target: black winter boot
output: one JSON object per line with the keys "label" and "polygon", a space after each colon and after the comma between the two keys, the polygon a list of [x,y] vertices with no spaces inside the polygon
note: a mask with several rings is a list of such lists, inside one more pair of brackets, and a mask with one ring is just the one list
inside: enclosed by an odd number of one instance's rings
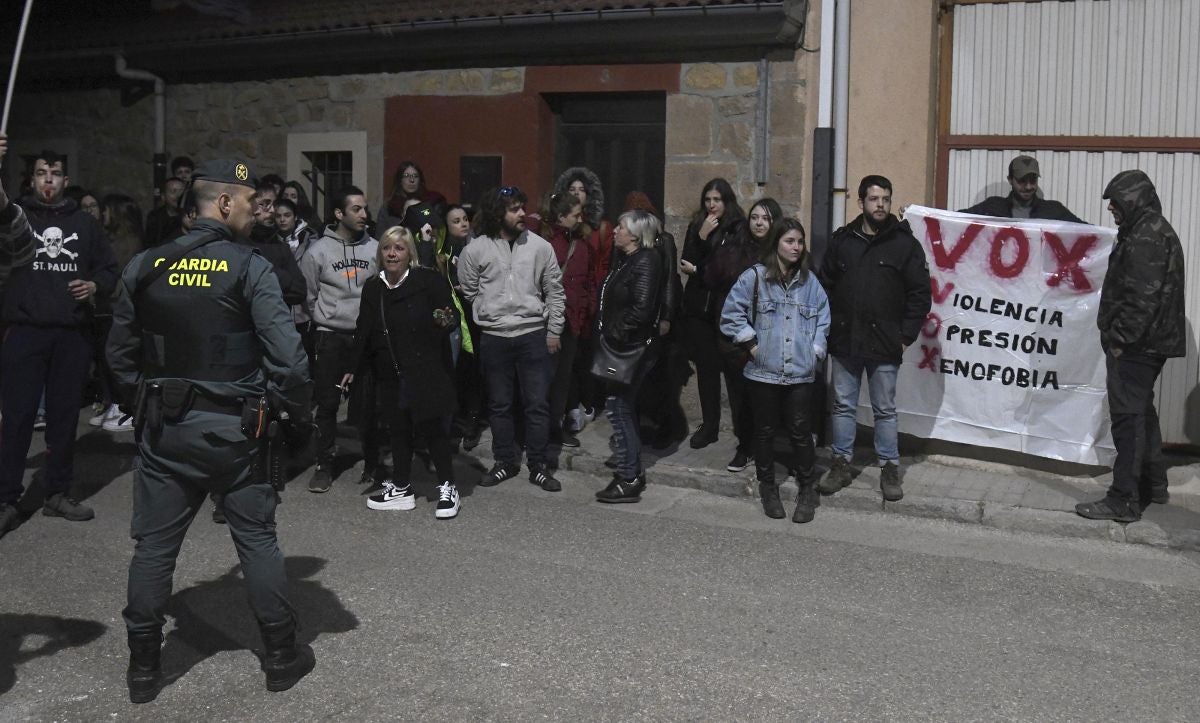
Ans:
{"label": "black winter boot", "polygon": [[776,483],[759,482],[759,491],[764,512],[767,517],[774,519],[781,519],[785,517],[786,513],[781,500],[779,488]]}
{"label": "black winter boot", "polygon": [[296,624],[295,619],[276,624],[260,624],[260,630],[265,647],[265,653],[262,660],[262,668],[266,675],[266,689],[271,692],[279,692],[287,690],[294,686],[299,680],[312,671],[315,665],[315,655],[311,647],[303,644],[297,645],[295,640]]}
{"label": "black winter boot", "polygon": [[820,497],[813,480],[798,480],[799,490],[797,496],[797,502],[792,519],[795,523],[808,523],[814,519],[816,507],[820,505]]}
{"label": "black winter boot", "polygon": [[128,633],[128,644],[130,651],[130,660],[127,672],[127,683],[130,701],[136,704],[146,703],[155,700],[161,689],[161,671],[160,666],[162,637],[161,630],[152,632]]}

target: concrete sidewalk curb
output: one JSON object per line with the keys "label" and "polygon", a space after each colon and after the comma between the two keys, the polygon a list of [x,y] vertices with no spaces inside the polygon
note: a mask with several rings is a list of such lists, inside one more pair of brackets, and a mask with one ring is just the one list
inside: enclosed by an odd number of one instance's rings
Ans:
{"label": "concrete sidewalk curb", "polygon": [[[1180,550],[1200,551],[1200,531],[1165,529],[1156,523],[1144,520],[1129,524],[1084,519],[1069,511],[1031,508],[1001,503],[912,494],[897,502],[884,502],[870,477],[860,475],[852,485],[833,495],[822,496],[821,505],[828,508],[878,513],[889,512],[906,516],[982,525],[994,529],[1054,536],[1129,543]],[[697,490],[729,497],[753,499],[756,495],[752,472],[738,473],[684,467],[659,460],[649,470],[649,483]],[[582,449],[565,452],[560,459],[560,468],[606,478],[612,473],[599,458]],[[792,482],[781,487],[781,496],[788,502],[795,501],[796,489]]]}

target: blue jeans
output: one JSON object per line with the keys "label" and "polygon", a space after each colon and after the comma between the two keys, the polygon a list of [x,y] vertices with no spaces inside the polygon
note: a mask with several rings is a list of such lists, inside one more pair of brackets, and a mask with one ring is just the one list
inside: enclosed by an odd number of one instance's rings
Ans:
{"label": "blue jeans", "polygon": [[641,447],[639,416],[636,403],[641,386],[648,373],[655,363],[655,359],[651,354],[656,350],[652,350],[643,359],[630,385],[609,384],[605,412],[610,422],[613,432],[617,462],[616,472],[622,479],[631,480],[642,472],[640,453]]}
{"label": "blue jeans", "polygon": [[835,396],[832,417],[832,452],[848,460],[852,457],[856,431],[856,410],[860,392],[860,385],[863,372],[867,374],[869,395],[874,417],[874,438],[875,448],[880,464],[899,461],[898,436],[895,398],[898,364],[854,357],[832,356],[832,379]]}
{"label": "blue jeans", "polygon": [[519,388],[525,424],[525,448],[527,465],[533,466],[546,464],[549,433],[549,395],[552,371],[545,330],[541,329],[514,337],[506,337],[484,333],[479,338],[480,357],[488,392],[489,419],[493,437],[492,446],[495,461],[511,465],[519,462],[520,455],[515,438],[514,403]]}

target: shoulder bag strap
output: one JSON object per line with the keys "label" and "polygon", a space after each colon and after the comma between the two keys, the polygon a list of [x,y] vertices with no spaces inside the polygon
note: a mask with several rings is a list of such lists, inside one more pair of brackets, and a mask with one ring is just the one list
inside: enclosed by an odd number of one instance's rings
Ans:
{"label": "shoulder bag strap", "polygon": [[384,302],[384,295],[383,291],[387,289],[385,284],[383,289],[381,289],[379,306],[380,310],[380,320],[385,340],[397,377],[400,378],[401,374],[397,359],[395,355],[387,325]]}

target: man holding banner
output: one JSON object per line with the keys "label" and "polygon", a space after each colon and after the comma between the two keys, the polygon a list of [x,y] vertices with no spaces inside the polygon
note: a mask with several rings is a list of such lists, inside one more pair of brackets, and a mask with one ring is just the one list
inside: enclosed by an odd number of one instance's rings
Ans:
{"label": "man holding banner", "polygon": [[897,376],[905,348],[916,340],[931,308],[930,279],[924,251],[907,224],[891,214],[892,186],[888,178],[871,174],[861,180],[857,194],[862,213],[849,224],[835,232],[823,258],[819,277],[829,297],[832,321],[828,339],[835,397],[832,420],[833,463],[829,474],[818,484],[821,492],[829,495],[850,484],[852,477],[850,465],[856,433],[856,415],[862,376],[866,373],[874,420],[875,447],[881,469],[881,491],[885,500],[898,501],[903,495],[899,475],[898,429],[895,399]]}
{"label": "man holding banner", "polygon": [[1107,369],[1107,387],[1112,435],[1116,450],[1112,484],[1103,500],[1076,505],[1076,512],[1085,518],[1126,522],[1138,521],[1146,504],[1168,502],[1166,469],[1161,452],[1161,434],[1154,402],[1154,386],[1167,358],[1185,356],[1187,327],[1184,306],[1184,257],[1179,237],[1161,213],[1161,204],[1151,180],[1140,170],[1121,172],[1110,181],[1103,195],[1119,229],[1103,283],[1097,321]]}

